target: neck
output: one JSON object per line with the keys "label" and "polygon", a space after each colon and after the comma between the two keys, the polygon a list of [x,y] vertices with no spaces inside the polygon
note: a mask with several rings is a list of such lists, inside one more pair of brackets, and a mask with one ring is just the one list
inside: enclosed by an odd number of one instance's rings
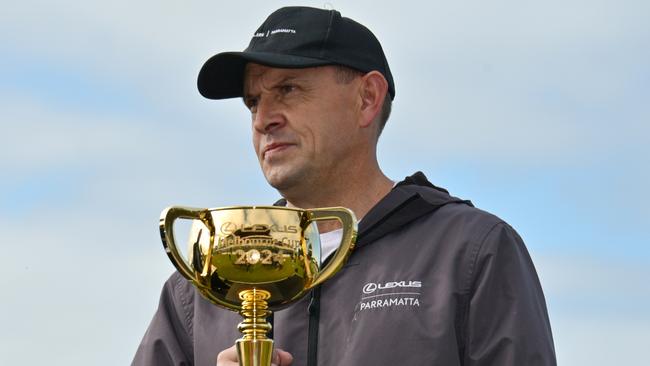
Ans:
{"label": "neck", "polygon": [[[293,195],[282,192],[289,207],[311,208],[341,206],[352,209],[358,221],[362,219],[372,207],[378,203],[393,187],[393,182],[383,174],[377,166],[376,169],[366,169],[352,170],[355,174],[340,175],[311,188],[307,194],[297,194]],[[319,225],[319,231],[324,232],[330,231],[339,227],[337,222],[325,222]]]}

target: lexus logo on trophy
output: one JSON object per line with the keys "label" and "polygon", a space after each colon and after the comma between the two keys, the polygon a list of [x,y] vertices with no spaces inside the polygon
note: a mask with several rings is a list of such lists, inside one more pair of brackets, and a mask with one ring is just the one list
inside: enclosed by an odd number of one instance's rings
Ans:
{"label": "lexus logo on trophy", "polygon": [[[269,366],[271,362],[273,341],[267,338],[267,332],[272,328],[266,319],[270,313],[300,299],[314,287],[324,282],[341,269],[353,249],[357,232],[357,226],[354,214],[346,208],[299,209],[271,206],[238,206],[208,209],[173,206],[162,211],[160,222],[160,233],[164,247],[171,261],[181,274],[193,283],[201,294],[214,304],[239,312],[244,318],[237,328],[244,334],[236,343],[240,366]],[[317,221],[336,220],[340,222],[343,233],[340,245],[326,266],[321,267],[320,242]],[[173,231],[174,222],[179,219],[194,220],[187,257],[178,250]]]}

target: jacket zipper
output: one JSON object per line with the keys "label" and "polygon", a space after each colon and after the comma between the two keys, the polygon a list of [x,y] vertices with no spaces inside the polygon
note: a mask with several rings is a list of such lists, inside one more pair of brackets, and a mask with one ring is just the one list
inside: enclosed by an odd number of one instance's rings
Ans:
{"label": "jacket zipper", "polygon": [[308,326],[308,338],[307,361],[307,366],[317,366],[318,337],[319,327],[320,305],[320,285],[319,287],[314,288],[311,294],[310,302],[308,308],[309,319]]}

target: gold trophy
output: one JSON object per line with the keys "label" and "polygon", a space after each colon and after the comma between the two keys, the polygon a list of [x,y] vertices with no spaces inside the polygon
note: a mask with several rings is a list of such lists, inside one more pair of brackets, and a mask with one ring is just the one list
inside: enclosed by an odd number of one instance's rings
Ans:
{"label": "gold trophy", "polygon": [[[357,232],[356,218],[351,210],[339,207],[311,209],[301,209],[271,206],[238,206],[208,209],[173,206],[162,211],[160,222],[160,232],[164,247],[170,259],[181,274],[193,283],[202,295],[215,304],[240,313],[244,318],[237,328],[244,336],[236,341],[240,366],[270,366],[272,356],[273,340],[267,338],[267,332],[272,328],[266,319],[270,313],[299,299],[311,289],[327,280],[342,268],[353,248]],[[339,247],[329,262],[322,268],[321,263],[320,239],[316,221],[338,220],[342,227],[342,239]],[[178,250],[173,233],[173,224],[178,219],[193,220],[187,257]]]}

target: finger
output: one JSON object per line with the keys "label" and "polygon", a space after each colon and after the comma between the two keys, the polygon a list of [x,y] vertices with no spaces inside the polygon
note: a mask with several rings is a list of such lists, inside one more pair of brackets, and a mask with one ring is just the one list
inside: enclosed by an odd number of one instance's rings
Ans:
{"label": "finger", "polygon": [[281,350],[274,349],[273,351],[271,363],[271,366],[288,366],[282,363],[282,359],[280,355]]}
{"label": "finger", "polygon": [[217,366],[239,366],[238,355],[235,346],[233,346],[219,353],[217,357]]}
{"label": "finger", "polygon": [[277,349],[277,354],[276,352],[279,361],[278,362],[278,366],[289,366],[291,365],[293,361],[293,357],[290,353],[280,349]]}
{"label": "finger", "polygon": [[274,350],[272,356],[271,362],[271,366],[280,366],[281,364],[280,358],[278,353],[277,350]]}

